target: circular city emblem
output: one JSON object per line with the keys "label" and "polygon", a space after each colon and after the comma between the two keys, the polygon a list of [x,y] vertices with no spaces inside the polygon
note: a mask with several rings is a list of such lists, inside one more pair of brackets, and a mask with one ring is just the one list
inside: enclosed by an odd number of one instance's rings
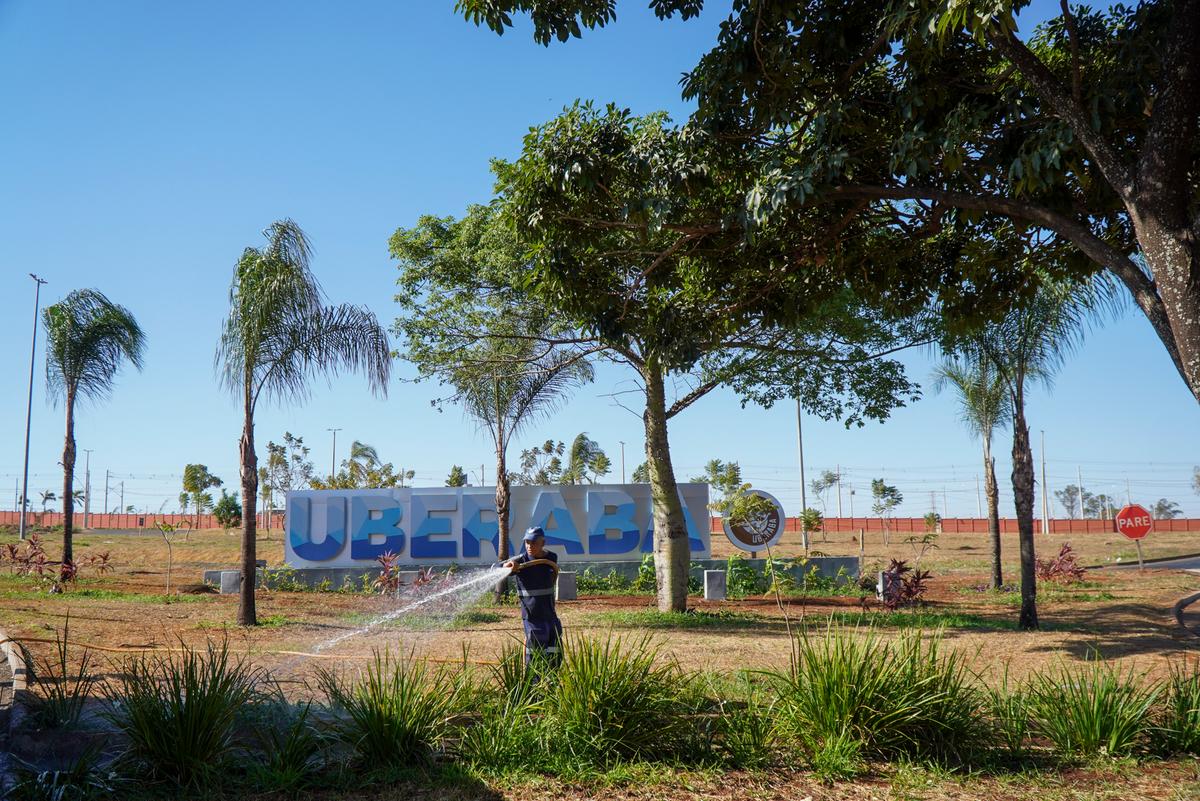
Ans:
{"label": "circular city emblem", "polygon": [[746,520],[733,525],[727,517],[723,523],[724,530],[729,541],[738,548],[750,552],[764,550],[777,544],[783,536],[786,521],[783,508],[779,501],[770,494],[758,489],[751,489],[749,493],[764,499],[770,504]]}

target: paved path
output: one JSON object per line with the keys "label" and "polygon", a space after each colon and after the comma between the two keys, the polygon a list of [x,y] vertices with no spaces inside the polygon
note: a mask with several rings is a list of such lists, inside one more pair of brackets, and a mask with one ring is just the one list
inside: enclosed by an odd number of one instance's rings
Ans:
{"label": "paved path", "polygon": [[[1194,571],[1200,571],[1200,554],[1194,554],[1176,558],[1150,561],[1145,561],[1145,569],[1185,570]],[[1138,569],[1136,560],[1118,565],[1112,564],[1103,566],[1107,569]]]}

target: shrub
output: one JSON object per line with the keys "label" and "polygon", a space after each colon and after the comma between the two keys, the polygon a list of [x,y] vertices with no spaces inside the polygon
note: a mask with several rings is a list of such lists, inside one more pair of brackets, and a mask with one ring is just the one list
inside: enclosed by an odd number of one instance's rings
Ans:
{"label": "shrub", "polygon": [[318,669],[318,683],[336,710],[344,712],[346,716],[333,728],[336,737],[356,750],[364,763],[375,768],[392,768],[428,762],[448,731],[450,716],[457,701],[455,686],[444,672],[429,672],[424,663],[410,659],[395,659],[388,653],[376,652],[373,660],[355,681],[347,681],[334,671]]}
{"label": "shrub", "polygon": [[115,688],[109,687],[110,720],[129,738],[132,755],[144,762],[152,774],[182,786],[204,787],[210,783],[232,748],[235,719],[256,693],[263,674],[242,660],[231,661],[226,641],[218,645],[209,642],[203,651],[184,647],[178,659],[144,655],[127,660]]}
{"label": "shrub", "polygon": [[1125,756],[1145,745],[1152,725],[1152,710],[1160,694],[1158,685],[1143,686],[1139,676],[1121,671],[1098,658],[1092,658],[1083,667],[1071,669],[1063,667],[1036,674],[1030,682],[1030,709],[1036,730],[1050,740],[1063,754],[1085,756]]}
{"label": "shrub", "polygon": [[1036,559],[1036,572],[1038,580],[1047,581],[1053,581],[1064,584],[1070,584],[1083,582],[1086,574],[1086,569],[1078,564],[1076,555],[1069,543],[1063,543],[1057,556],[1052,559]]}
{"label": "shrub", "polygon": [[726,567],[727,577],[727,595],[732,598],[740,598],[764,593],[768,586],[763,575],[753,568],[745,557],[735,555],[728,558]]}
{"label": "shrub", "polygon": [[939,637],[910,632],[886,643],[876,632],[830,626],[818,637],[803,631],[794,639],[791,669],[787,673],[767,672],[778,696],[776,716],[779,734],[805,751],[810,760],[839,758],[854,750],[841,742],[850,737],[865,753],[939,758],[963,758],[975,752],[986,737],[981,720],[982,700],[957,652],[942,656]]}
{"label": "shrub", "polygon": [[88,697],[99,679],[91,674],[92,652],[83,648],[77,669],[71,669],[68,650],[70,617],[69,612],[61,633],[55,634],[56,648],[54,658],[40,660],[35,663],[33,690],[29,703],[33,717],[40,725],[50,728],[65,728],[77,725]]}
{"label": "shrub", "polygon": [[1162,716],[1156,733],[1157,747],[1168,754],[1185,753],[1195,755],[1200,754],[1200,664],[1192,665],[1190,669],[1186,663],[1172,666],[1170,675],[1165,683]]}
{"label": "shrub", "polygon": [[914,607],[922,604],[928,587],[926,583],[931,576],[930,572],[908,567],[905,561],[892,559],[888,569],[883,572],[882,603],[890,612],[902,607]]}
{"label": "shrub", "polygon": [[773,746],[772,730],[773,726],[770,704],[764,700],[761,693],[751,689],[748,693],[744,704],[738,704],[723,700],[718,700],[718,713],[715,726],[715,750],[721,754],[729,767],[737,769],[759,769],[768,765],[772,758]]}
{"label": "shrub", "polygon": [[645,637],[627,643],[617,636],[602,640],[571,638],[564,640],[561,666],[552,677],[539,706],[546,725],[547,747],[554,755],[593,766],[605,766],[621,760],[662,760],[685,752],[695,741],[695,727],[688,714],[695,700],[689,691],[692,677],[684,673],[674,661],[659,662],[660,647]]}
{"label": "shrub", "polygon": [[292,708],[281,699],[267,708],[254,727],[254,734],[264,758],[263,762],[252,769],[251,773],[257,786],[273,792],[292,792],[309,786],[322,762],[325,739],[310,721],[311,701]]}
{"label": "shrub", "polygon": [[1030,730],[1030,698],[1026,688],[1011,684],[1007,665],[999,687],[986,687],[985,691],[988,715],[992,725],[994,741],[998,743],[1011,759],[1019,760],[1025,756]]}
{"label": "shrub", "polygon": [[18,763],[12,772],[14,781],[3,798],[7,801],[97,801],[101,799],[120,798],[128,782],[114,770],[100,768],[101,748],[94,747],[84,751],[71,766],[61,770],[36,771]]}

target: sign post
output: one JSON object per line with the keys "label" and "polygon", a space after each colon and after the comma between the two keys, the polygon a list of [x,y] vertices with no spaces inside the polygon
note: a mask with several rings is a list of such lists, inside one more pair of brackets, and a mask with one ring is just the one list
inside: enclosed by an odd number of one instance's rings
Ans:
{"label": "sign post", "polygon": [[1137,549],[1139,569],[1144,567],[1141,541],[1153,528],[1153,521],[1150,512],[1140,505],[1130,503],[1120,510],[1115,518],[1117,532],[1134,541]]}

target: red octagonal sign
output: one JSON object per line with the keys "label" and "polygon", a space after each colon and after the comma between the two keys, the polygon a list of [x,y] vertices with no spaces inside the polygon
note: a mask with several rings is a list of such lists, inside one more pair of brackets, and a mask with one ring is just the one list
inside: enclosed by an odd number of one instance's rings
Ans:
{"label": "red octagonal sign", "polygon": [[1117,531],[1128,538],[1135,540],[1139,540],[1145,537],[1153,528],[1153,521],[1150,513],[1142,506],[1134,504],[1123,507],[1115,518]]}

